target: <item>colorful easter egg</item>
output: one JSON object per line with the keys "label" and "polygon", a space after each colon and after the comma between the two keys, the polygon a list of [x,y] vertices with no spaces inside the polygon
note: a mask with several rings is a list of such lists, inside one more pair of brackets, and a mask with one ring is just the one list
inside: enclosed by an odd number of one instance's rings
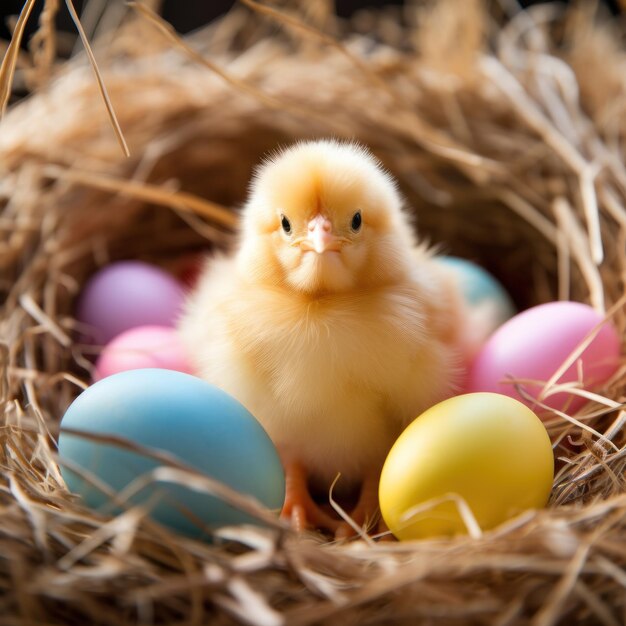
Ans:
{"label": "colorful easter egg", "polygon": [[[174,457],[184,464],[245,494],[252,496],[269,509],[278,512],[283,504],[285,488],[284,473],[276,449],[261,425],[241,404],[224,392],[198,378],[180,372],[157,369],[141,369],[114,374],[95,383],[76,398],[63,417],[58,444],[62,473],[70,491],[79,494],[87,506],[109,513],[118,511],[107,494],[89,481],[88,476],[95,477],[114,494],[121,494],[133,484],[140,487],[128,497],[129,504],[145,506],[154,520],[184,534],[195,537],[207,536],[219,526],[255,522],[253,518],[216,497],[173,482],[154,480],[142,485],[141,480],[163,464],[139,450],[125,449],[114,441],[120,438],[143,448],[154,449]],[[108,442],[87,438],[79,433],[109,437]]]}
{"label": "colorful easter egg", "polygon": [[114,338],[103,350],[96,363],[95,380],[101,379],[116,373],[133,369],[158,368],[193,373],[193,372],[175,328],[161,326],[140,326],[126,331]]}
{"label": "colorful easter egg", "polygon": [[79,321],[92,328],[94,341],[103,345],[124,331],[139,326],[152,325],[173,326],[181,312],[185,294],[183,286],[173,277],[157,267],[138,261],[122,261],[107,266],[90,278],[84,287],[77,304],[76,316]]}
{"label": "colorful easter egg", "polygon": [[485,323],[488,327],[487,335],[514,315],[516,310],[511,298],[502,285],[489,273],[478,265],[465,259],[451,256],[440,256],[435,259],[452,273],[456,280],[463,296],[470,308],[481,310],[476,312],[476,317],[489,318]]}
{"label": "colorful easter egg", "polygon": [[[604,316],[586,304],[563,301],[540,305],[522,312],[503,325],[490,337],[477,356],[469,373],[468,391],[490,391],[506,394],[523,401],[533,408],[538,397],[543,404],[555,409],[574,411],[585,403],[584,399],[566,391],[543,397],[542,393],[545,383],[551,379],[568,358],[579,348],[577,355],[555,382],[558,384],[580,382],[582,388],[590,390],[606,381],[619,367],[620,343],[617,331],[610,322],[601,325]],[[518,380],[528,397],[516,389],[513,380]],[[597,326],[597,332],[591,339],[591,334]],[[582,345],[588,337],[588,345]]]}
{"label": "colorful easter egg", "polygon": [[[458,396],[444,401],[432,407],[412,422],[399,437],[389,453],[382,471],[379,488],[380,507],[384,521],[395,536],[402,540],[439,536],[448,536],[493,528],[528,509],[535,509],[546,506],[554,475],[554,463],[551,445],[547,432],[541,421],[528,407],[513,399],[499,394],[477,393]],[[472,513],[467,524],[461,511],[466,505]]]}

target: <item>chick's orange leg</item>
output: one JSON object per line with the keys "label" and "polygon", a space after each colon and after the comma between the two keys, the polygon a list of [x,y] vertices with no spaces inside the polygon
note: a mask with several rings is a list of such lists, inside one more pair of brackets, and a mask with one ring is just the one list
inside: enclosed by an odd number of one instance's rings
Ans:
{"label": "chick's orange leg", "polygon": [[[355,506],[352,510],[349,515],[352,520],[357,526],[366,530],[371,530],[375,521],[379,514],[378,491],[380,473],[377,470],[366,473],[360,489],[359,497]],[[342,522],[335,532],[336,539],[345,538],[355,534],[354,528],[346,522]]]}
{"label": "chick's orange leg", "polygon": [[308,527],[319,528],[334,532],[338,529],[340,522],[331,518],[315,503],[309,492],[306,472],[302,464],[296,461],[289,461],[284,463],[286,482],[286,489],[285,500],[281,514],[281,518],[289,520],[296,531],[301,532]]}

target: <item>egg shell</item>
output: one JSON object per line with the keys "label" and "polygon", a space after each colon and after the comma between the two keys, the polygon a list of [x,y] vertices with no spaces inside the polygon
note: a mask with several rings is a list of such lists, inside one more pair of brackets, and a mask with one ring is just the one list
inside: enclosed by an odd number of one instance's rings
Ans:
{"label": "egg shell", "polygon": [[152,325],[173,326],[181,312],[185,296],[185,289],[173,276],[154,266],[140,261],[124,261],[114,263],[102,269],[88,280],[82,291],[77,304],[76,317],[82,323],[93,328],[93,339],[103,345],[126,330],[139,326]]}
{"label": "egg shell", "polygon": [[537,416],[522,403],[500,394],[478,393],[457,396],[433,406],[410,424],[400,436],[389,453],[382,471],[379,488],[380,506],[384,521],[397,538],[405,540],[467,533],[467,528],[450,494],[456,494],[466,500],[481,530],[488,530],[526,510],[544,507],[549,496],[554,474],[553,454],[547,431]]}
{"label": "egg shell", "polygon": [[193,373],[192,368],[188,360],[183,346],[178,336],[176,329],[163,326],[142,326],[127,330],[113,339],[103,350],[96,363],[94,380],[99,380],[119,372],[136,369],[151,368],[158,368]]}
{"label": "egg shell", "polygon": [[488,272],[477,264],[462,258],[451,256],[440,256],[435,259],[445,267],[452,271],[457,279],[464,298],[471,307],[484,309],[488,308],[487,314],[492,317],[491,326],[492,330],[496,328],[512,317],[516,312],[512,299],[502,285]]}
{"label": "egg shell", "polygon": [[[603,316],[587,305],[576,302],[561,301],[537,306],[520,313],[498,329],[487,341],[473,363],[469,374],[468,391],[490,391],[506,394],[525,402],[532,408],[537,406],[534,401],[524,399],[516,390],[513,384],[504,382],[509,377],[522,380],[542,381],[542,385],[524,383],[525,390],[534,398],[538,398],[545,382],[551,378],[570,355],[596,326],[603,321]],[[584,388],[591,389],[608,379],[619,367],[620,339],[612,323],[608,322],[600,328],[598,333],[581,355]],[[543,403],[554,409],[574,411],[584,404],[585,400],[570,393],[561,392],[543,399]],[[578,380],[578,366],[575,361],[558,380],[559,384]]]}
{"label": "egg shell", "polygon": [[[149,448],[167,452],[185,463],[245,494],[253,496],[268,508],[278,511],[283,504],[285,487],[284,473],[275,447],[259,423],[241,404],[224,392],[200,379],[180,372],[158,369],[142,369],[119,373],[97,382],[76,398],[63,417],[58,445],[62,474],[70,490],[82,496],[87,506],[106,512],[116,511],[109,498],[71,468],[77,466],[93,475],[118,493],[134,481],[160,465],[156,460],[111,444],[90,440],[69,432],[69,429],[121,438]],[[214,497],[172,483],[154,482],[142,489],[131,498],[131,503],[145,505],[154,519],[184,534],[194,537],[206,536],[214,528],[225,525],[255,522],[252,518]]]}

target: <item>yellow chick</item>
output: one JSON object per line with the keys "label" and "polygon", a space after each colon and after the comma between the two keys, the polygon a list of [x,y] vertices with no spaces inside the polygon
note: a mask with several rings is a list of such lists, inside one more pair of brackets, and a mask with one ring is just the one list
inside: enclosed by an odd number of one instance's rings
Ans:
{"label": "yellow chick", "polygon": [[342,533],[347,527],[317,506],[306,487],[313,484],[326,489],[340,473],[339,485],[360,486],[360,498],[350,516],[361,525],[376,511],[378,477],[387,453],[404,427],[424,410],[457,391],[464,351],[460,299],[451,281],[424,246],[418,246],[394,181],[367,150],[355,144],[324,140],[297,144],[268,160],[258,169],[243,210],[240,242],[233,256],[209,260],[180,322],[180,332],[200,376],[234,396],[261,422],[281,454],[287,477],[287,493],[283,513],[300,529],[310,524]]}

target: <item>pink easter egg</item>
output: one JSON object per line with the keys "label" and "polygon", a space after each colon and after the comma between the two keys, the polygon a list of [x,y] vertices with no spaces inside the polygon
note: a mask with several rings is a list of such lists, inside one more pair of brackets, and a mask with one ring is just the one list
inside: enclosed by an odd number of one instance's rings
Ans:
{"label": "pink easter egg", "polygon": [[[548,303],[531,308],[515,316],[498,329],[487,341],[477,356],[470,370],[468,385],[468,392],[492,392],[501,393],[522,401],[532,408],[537,407],[535,402],[520,395],[509,379],[518,380],[528,394],[534,399],[539,398],[546,381],[550,380],[568,358],[603,320],[603,316],[586,304],[565,301]],[[609,321],[601,326],[593,339],[580,355],[555,382],[561,384],[581,380],[583,389],[591,390],[608,379],[619,367],[620,339],[615,328]],[[565,391],[540,399],[542,403],[552,408],[572,413],[582,406],[586,400],[569,392]],[[535,384],[527,380],[541,381]]]}
{"label": "pink easter egg", "polygon": [[96,363],[95,380],[99,380],[119,372],[136,369],[151,368],[157,368],[180,371],[186,373],[193,373],[175,329],[170,327],[158,326],[141,326],[126,331],[115,338],[104,348]]}

